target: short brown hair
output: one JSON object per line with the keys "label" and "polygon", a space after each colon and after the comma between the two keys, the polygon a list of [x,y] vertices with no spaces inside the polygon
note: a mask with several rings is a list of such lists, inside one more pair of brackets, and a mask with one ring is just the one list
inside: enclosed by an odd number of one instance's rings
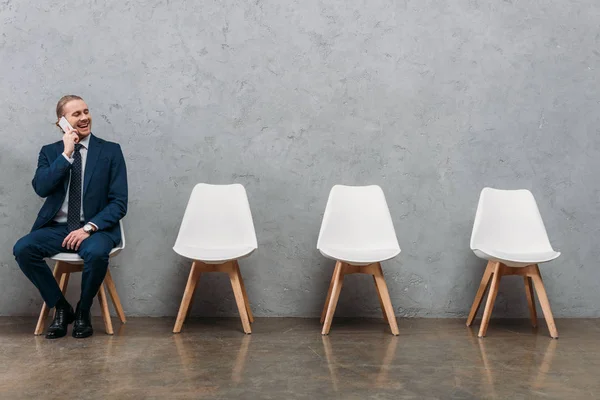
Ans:
{"label": "short brown hair", "polygon": [[80,96],[74,95],[64,95],[58,102],[56,108],[56,114],[58,119],[60,119],[63,115],[63,109],[65,105],[69,102],[73,100],[83,100]]}

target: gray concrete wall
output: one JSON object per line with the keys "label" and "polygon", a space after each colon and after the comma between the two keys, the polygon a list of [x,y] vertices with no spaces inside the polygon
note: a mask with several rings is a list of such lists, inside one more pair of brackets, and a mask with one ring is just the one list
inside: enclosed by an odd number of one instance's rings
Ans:
{"label": "gray concrete wall", "polygon": [[[469,239],[479,192],[484,186],[531,189],[538,200],[553,245],[564,255],[541,268],[556,317],[600,316],[599,181],[596,176],[600,168],[600,4],[597,0],[547,1],[420,0],[238,1],[105,1],[99,2],[7,0],[0,3],[0,310],[1,315],[32,315],[38,312],[42,299],[18,269],[12,255],[12,244],[28,231],[42,202],[30,185],[40,147],[61,137],[53,125],[56,100],[68,92],[82,95],[92,109],[95,135],[121,143],[128,163],[130,190],[129,212],[125,221],[129,246],[111,265],[127,315],[175,315],[191,264],[171,251],[190,191],[196,182],[241,183],[247,188],[261,248],[241,265],[252,305],[257,316],[318,316],[334,265],[314,249],[329,189],[335,184],[380,184],[386,193],[403,252],[383,267],[398,316],[466,316],[485,265],[469,251]],[[378,301],[370,277],[350,276],[344,286],[337,315],[379,316]],[[234,315],[237,311],[225,276],[202,278],[194,309],[197,315]],[[527,316],[522,280],[508,277],[501,285],[495,316]],[[75,299],[79,291],[74,279],[69,298]]]}

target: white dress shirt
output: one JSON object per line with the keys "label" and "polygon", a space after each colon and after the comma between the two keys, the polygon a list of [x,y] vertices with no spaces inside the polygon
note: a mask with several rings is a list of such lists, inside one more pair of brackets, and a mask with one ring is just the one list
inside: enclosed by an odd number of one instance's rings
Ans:
{"label": "white dress shirt", "polygon": [[[82,146],[80,150],[82,173],[81,171],[82,194],[81,198],[80,221],[84,221],[83,204],[83,186],[86,163],[90,140],[90,135],[88,135],[79,142]],[[70,182],[70,177],[65,199],[60,209],[53,220],[58,223],[67,223]],[[69,158],[63,153],[62,154],[69,163],[73,164],[75,158]]]}

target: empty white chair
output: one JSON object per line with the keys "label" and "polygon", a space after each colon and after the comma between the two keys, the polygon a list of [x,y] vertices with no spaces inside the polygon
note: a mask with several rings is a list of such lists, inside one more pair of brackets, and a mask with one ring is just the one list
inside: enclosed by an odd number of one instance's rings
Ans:
{"label": "empty white chair", "polygon": [[485,336],[498,290],[500,278],[505,275],[519,275],[524,277],[526,293],[533,327],[537,327],[537,318],[532,283],[534,284],[548,327],[551,337],[557,338],[558,334],[554,321],[544,285],[537,264],[553,260],[561,255],[551,247],[536,201],[529,190],[503,190],[484,188],[481,193],[474,223],[471,240],[471,248],[477,256],[488,261],[488,263],[467,320],[467,326],[471,325],[476,315],[487,287],[491,284],[478,337]]}
{"label": "empty white chair", "polygon": [[[98,297],[105,326],[106,333],[112,335],[114,332],[111,319],[106,295],[105,286],[112,300],[116,313],[123,324],[127,321],[113,280],[109,269],[107,269],[106,277],[98,292]],[[66,293],[70,274],[74,272],[82,272],[84,261],[77,253],[59,253],[49,258],[56,262],[53,273],[64,296]],[[49,309],[44,301],[34,334],[39,335],[43,334],[45,322],[49,313]],[[111,258],[118,255],[126,246],[123,222],[119,220],[121,235],[121,240],[118,246],[112,249],[108,256]]]}
{"label": "empty white chair", "polygon": [[250,323],[254,321],[244,284],[239,268],[238,259],[248,256],[257,249],[257,241],[249,203],[244,187],[240,184],[224,185],[213,185],[200,183],[195,186],[189,200],[174,247],[175,252],[193,261],[173,332],[179,333],[190,310],[198,280],[202,272],[224,272],[229,275],[245,334],[251,333]]}
{"label": "empty white chair", "polygon": [[395,314],[383,275],[380,263],[395,257],[400,253],[400,249],[389,210],[382,189],[377,185],[359,187],[336,185],[331,190],[325,211],[316,248],[326,257],[337,261],[321,317],[323,325],[322,335],[328,334],[343,283],[344,274],[365,273],[373,275],[384,317],[389,324],[393,335],[399,335]]}

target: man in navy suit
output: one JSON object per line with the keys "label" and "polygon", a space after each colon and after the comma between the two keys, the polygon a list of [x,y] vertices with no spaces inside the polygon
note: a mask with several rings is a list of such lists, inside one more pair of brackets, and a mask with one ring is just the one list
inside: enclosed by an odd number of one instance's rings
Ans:
{"label": "man in navy suit", "polygon": [[[15,244],[13,252],[19,267],[40,292],[48,307],[56,309],[54,320],[48,329],[46,337],[52,339],[66,336],[68,324],[74,322],[72,335],[76,338],[84,338],[93,335],[90,308],[106,274],[110,250],[119,244],[121,236],[119,222],[126,214],[128,198],[126,167],[120,145],[97,138],[91,133],[92,119],[88,107],[80,96],[69,95],[59,99],[56,110],[57,118],[65,117],[72,127],[67,129],[61,141],[44,146],[39,153],[38,165],[32,182],[35,193],[46,199],[30,232]],[[77,252],[84,261],[80,299],[75,312],[64,296],[44,259],[61,252]]]}

